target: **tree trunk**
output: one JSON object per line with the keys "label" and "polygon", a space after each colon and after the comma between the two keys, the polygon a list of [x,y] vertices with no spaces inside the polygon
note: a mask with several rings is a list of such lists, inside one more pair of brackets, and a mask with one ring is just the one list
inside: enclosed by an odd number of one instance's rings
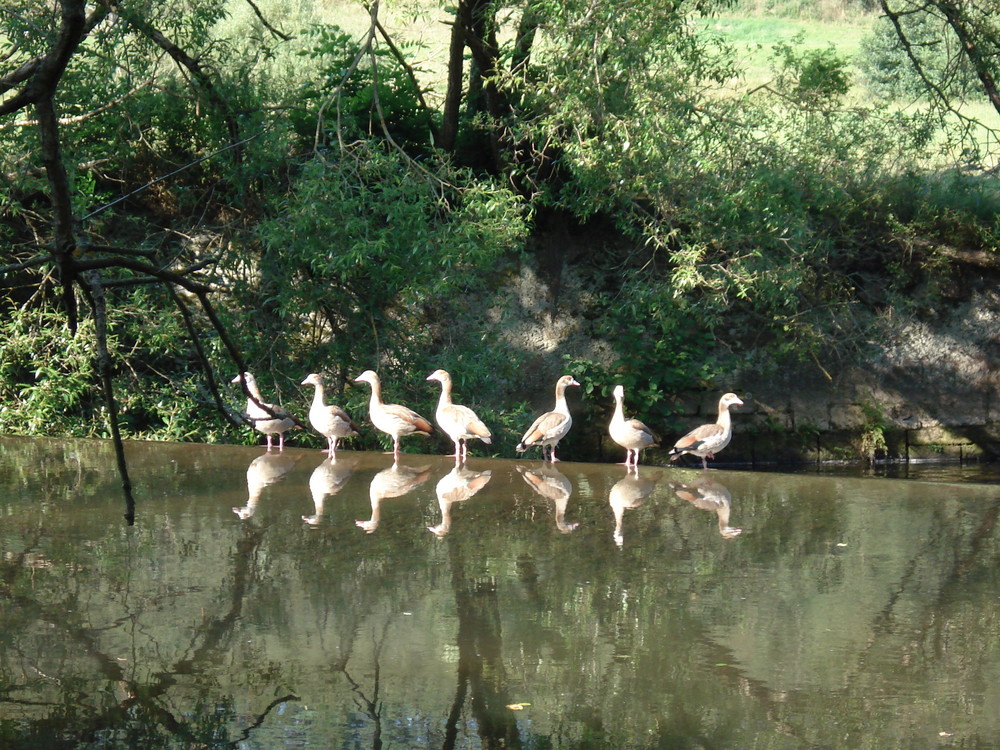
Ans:
{"label": "tree trunk", "polygon": [[[457,139],[461,102],[464,85],[464,70],[465,36],[461,21],[461,9],[456,14],[452,25],[447,73],[447,88],[444,103],[442,124],[438,146],[449,153],[454,153]],[[459,3],[464,5],[464,0]]]}
{"label": "tree trunk", "polygon": [[983,55],[980,50],[969,28],[971,22],[963,16],[956,3],[945,1],[935,3],[943,14],[959,41],[965,54],[982,85],[984,91],[996,111],[1000,114],[1000,92],[998,92],[996,82]]}

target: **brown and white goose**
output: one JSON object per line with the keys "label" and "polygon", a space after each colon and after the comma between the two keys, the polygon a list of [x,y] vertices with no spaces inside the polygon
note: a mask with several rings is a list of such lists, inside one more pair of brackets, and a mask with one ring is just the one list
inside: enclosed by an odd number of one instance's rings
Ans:
{"label": "brown and white goose", "polygon": [[686,453],[701,457],[704,469],[707,469],[707,459],[712,458],[729,444],[732,436],[732,423],[729,408],[744,404],[735,393],[726,393],[720,399],[718,409],[718,417],[716,423],[699,426],[679,439],[669,453],[670,460],[674,461],[682,455]]}
{"label": "brown and white goose", "polygon": [[471,408],[452,403],[452,380],[450,374],[441,368],[426,377],[428,381],[435,380],[441,383],[442,389],[435,415],[438,426],[451,438],[455,445],[455,456],[456,462],[465,460],[468,451],[467,442],[470,439],[478,438],[488,445],[492,442],[492,434]]}
{"label": "brown and white goose", "polygon": [[570,480],[554,466],[543,465],[530,469],[518,465],[516,469],[525,481],[537,494],[553,502],[554,506],[554,519],[557,530],[564,534],[569,534],[579,526],[579,522],[566,522],[565,516],[569,500],[573,491],[573,486]]}
{"label": "brown and white goose", "polygon": [[557,381],[555,389],[555,405],[553,410],[545,413],[538,417],[527,430],[516,448],[517,452],[523,452],[532,446],[541,446],[543,462],[546,460],[545,447],[550,447],[549,461],[556,462],[556,445],[569,431],[572,425],[572,420],[568,407],[565,395],[566,388],[570,386],[581,386],[571,375],[564,375]]}
{"label": "brown and white goose", "polygon": [[608,500],[614,516],[615,524],[613,539],[618,547],[622,547],[624,543],[623,530],[624,510],[639,508],[654,489],[661,475],[660,472],[640,475],[637,467],[628,467],[624,478],[618,481],[609,492]]}
{"label": "brown and white goose", "polygon": [[625,419],[623,409],[624,388],[617,384],[612,392],[616,403],[615,411],[609,425],[609,434],[614,441],[626,450],[625,466],[638,466],[640,450],[659,445],[660,437],[642,422],[636,419]]}
{"label": "brown and white goose", "polygon": [[321,376],[316,373],[311,373],[302,381],[301,385],[313,385],[315,389],[313,399],[308,416],[311,426],[328,439],[328,446],[327,451],[331,458],[335,457],[338,439],[359,435],[359,428],[350,418],[348,414],[339,406],[325,404],[325,390]]}
{"label": "brown and white goose", "polygon": [[371,387],[369,414],[371,421],[376,428],[390,435],[394,439],[393,456],[399,456],[400,438],[407,435],[416,434],[430,436],[434,430],[430,422],[409,408],[398,404],[387,404],[382,401],[380,380],[377,374],[371,370],[366,370],[356,378],[354,382],[367,382]]}
{"label": "brown and white goose", "polygon": [[254,377],[250,372],[244,372],[234,378],[231,382],[236,383],[243,381],[245,389],[251,397],[247,399],[246,415],[256,429],[267,437],[267,451],[272,449],[272,435],[279,435],[279,450],[283,450],[283,436],[286,431],[297,426],[297,422],[287,410],[279,406],[265,402],[262,397]]}
{"label": "brown and white goose", "polygon": [[441,513],[441,524],[427,527],[429,531],[442,538],[449,532],[452,519],[451,508],[455,503],[466,501],[482,489],[491,480],[492,471],[474,472],[466,468],[464,464],[457,464],[452,470],[438,481],[435,489]]}
{"label": "brown and white goose", "polygon": [[742,533],[742,529],[729,526],[731,510],[732,495],[728,488],[715,480],[703,475],[698,479],[689,483],[670,484],[677,497],[690,503],[700,509],[713,512],[717,515],[719,533],[725,538],[734,538]]}
{"label": "brown and white goose", "polygon": [[371,507],[371,517],[367,520],[356,520],[356,526],[363,529],[368,533],[373,533],[378,527],[380,522],[381,504],[384,499],[399,497],[411,491],[430,477],[430,465],[416,467],[404,466],[395,459],[392,466],[379,472],[373,477],[369,486],[369,491]]}

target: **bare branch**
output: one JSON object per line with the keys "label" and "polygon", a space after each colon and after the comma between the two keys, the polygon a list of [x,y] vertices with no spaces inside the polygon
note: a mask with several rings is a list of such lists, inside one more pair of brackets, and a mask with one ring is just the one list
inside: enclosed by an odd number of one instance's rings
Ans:
{"label": "bare branch", "polygon": [[223,117],[230,137],[230,145],[237,149],[234,157],[238,162],[241,158],[241,152],[239,148],[243,143],[240,139],[240,132],[237,118],[233,114],[228,102],[219,92],[212,77],[204,67],[144,18],[134,13],[119,8],[120,15],[129,25],[158,45],[180,66],[189,72],[192,77]]}
{"label": "bare branch", "polygon": [[48,255],[36,257],[23,262],[4,266],[0,266],[0,275],[5,275],[19,271],[43,265],[48,263],[53,259]]}
{"label": "bare branch", "polygon": [[35,73],[41,63],[41,58],[35,58],[24,63],[15,70],[0,78],[0,95],[14,88],[19,84],[31,78]]}
{"label": "bare branch", "polygon": [[99,214],[141,192],[159,183],[231,149],[239,147],[267,132],[271,127],[265,127],[260,131],[237,142],[229,144],[178,168],[156,178],[139,187],[134,189],[110,202],[99,207],[82,217],[81,221],[85,221]]}
{"label": "bare branch", "polygon": [[426,112],[432,112],[423,95],[423,91],[416,76],[414,69],[406,61],[401,51],[395,44],[377,17],[375,19],[375,25],[390,51],[399,64],[403,69],[411,83],[422,108]]}
{"label": "bare branch", "polygon": [[898,40],[919,79],[940,110],[949,114],[962,124],[966,134],[977,126],[993,131],[978,119],[963,112],[951,102],[951,98],[944,89],[933,80],[914,50],[914,46],[902,25],[900,19],[911,13],[939,11],[963,45],[964,52],[980,79],[984,90],[996,110],[1000,113],[1000,94],[983,58],[979,54],[975,44],[967,33],[963,20],[958,15],[951,3],[931,0],[919,6],[896,10],[889,7],[889,0],[879,0],[883,12],[892,24]]}
{"label": "bare branch", "polygon": [[172,286],[168,286],[169,293],[181,315],[212,395],[218,409],[233,426],[240,426],[242,422],[234,418],[221,394],[216,380],[214,376],[214,371],[200,342],[200,338],[195,328],[193,317],[188,306]]}
{"label": "bare branch", "polygon": [[314,153],[326,164],[326,160],[321,153],[320,147],[322,136],[325,112],[331,104],[336,104],[336,114],[338,142],[341,151],[345,147],[341,131],[341,103],[344,84],[355,72],[374,42],[378,9],[378,0],[368,9],[371,21],[368,29],[363,38],[360,48],[352,62],[342,76],[340,81],[333,92],[322,104],[317,115],[317,122],[314,140]]}
{"label": "bare branch", "polygon": [[275,36],[285,41],[291,41],[294,37],[283,33],[273,27],[267,20],[257,5],[251,0],[245,0],[254,12],[257,17],[261,22],[263,26]]}
{"label": "bare branch", "polygon": [[[107,111],[124,101],[129,97],[144,88],[152,84],[152,81],[148,81],[124,94],[109,101],[100,107],[87,113],[66,117],[62,117],[58,118],[58,125],[67,125],[82,122]],[[0,126],[0,132],[14,128],[34,127],[39,124],[39,120],[22,120],[14,122],[6,123]]]}
{"label": "bare branch", "polygon": [[153,277],[161,281],[179,286],[195,294],[201,294],[213,291],[211,286],[189,279],[181,273],[164,269],[127,257],[109,257],[105,258],[87,258],[74,261],[74,268],[79,273],[105,269],[122,268]]}
{"label": "bare branch", "polygon": [[963,18],[956,4],[949,2],[937,2],[937,6],[944,16],[961,44],[965,54],[982,85],[984,91],[996,111],[1000,114],[1000,93],[997,88],[996,82],[968,27],[968,19]]}
{"label": "bare branch", "polygon": [[107,321],[106,300],[99,275],[92,273],[79,276],[79,282],[90,304],[94,317],[95,336],[97,343],[96,363],[101,382],[105,405],[123,491],[126,502],[125,520],[131,526],[135,519],[135,503],[118,419],[119,413],[113,386],[113,368],[107,340]]}

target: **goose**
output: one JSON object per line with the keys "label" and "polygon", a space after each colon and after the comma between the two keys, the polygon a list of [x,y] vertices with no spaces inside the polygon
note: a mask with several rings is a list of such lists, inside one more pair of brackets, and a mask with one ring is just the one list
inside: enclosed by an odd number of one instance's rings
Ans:
{"label": "goose", "polygon": [[689,483],[670,483],[677,497],[690,503],[697,508],[716,513],[718,520],[719,533],[725,538],[734,538],[742,533],[742,529],[733,527],[729,525],[732,495],[726,486],[703,475],[698,479]]}
{"label": "goose", "polygon": [[355,525],[370,534],[374,532],[379,526],[381,514],[381,505],[383,500],[402,496],[414,489],[430,477],[430,469],[429,465],[414,467],[402,465],[395,458],[392,466],[377,473],[372,479],[369,486],[369,492],[371,507],[371,517],[367,520],[356,520]]}
{"label": "goose", "polygon": [[548,460],[554,463],[559,460],[556,456],[556,445],[569,431],[572,425],[572,420],[566,400],[565,393],[567,386],[581,386],[571,375],[564,375],[557,381],[555,389],[555,405],[552,411],[547,412],[538,417],[527,430],[519,443],[516,447],[516,451],[523,452],[532,446],[541,446],[543,462],[546,460],[545,447],[550,446],[550,456]]}
{"label": "goose", "polygon": [[671,461],[675,461],[682,455],[686,453],[701,457],[703,464],[703,468],[707,470],[707,459],[712,458],[729,444],[732,436],[732,425],[730,407],[744,404],[735,393],[726,393],[720,399],[718,409],[718,417],[716,423],[702,425],[694,429],[678,440],[668,454]]}
{"label": "goose", "polygon": [[441,368],[426,377],[428,381],[435,380],[441,383],[442,389],[435,415],[438,426],[451,438],[455,445],[455,462],[464,461],[468,451],[467,440],[477,438],[487,444],[491,444],[493,435],[472,409],[452,402],[452,380],[450,374]]}
{"label": "goose", "polygon": [[609,426],[609,433],[614,442],[626,449],[626,455],[624,463],[625,467],[638,465],[640,451],[646,448],[658,446],[660,438],[647,425],[636,419],[625,419],[623,412],[623,406],[624,390],[622,385],[616,385],[612,393],[616,403],[615,410]]}
{"label": "goose", "polygon": [[441,523],[434,526],[427,526],[428,530],[439,538],[443,538],[449,531],[452,519],[451,510],[453,504],[467,500],[481,490],[491,479],[492,471],[474,472],[466,468],[464,464],[456,464],[452,470],[438,481],[435,490],[441,513]]}
{"label": "goose", "polygon": [[265,402],[262,397],[254,377],[250,372],[244,372],[233,378],[232,383],[238,383],[242,380],[249,395],[246,408],[246,417],[253,424],[254,428],[265,435],[267,439],[267,450],[272,450],[272,435],[278,435],[279,441],[279,450],[283,450],[283,440],[284,432],[297,426],[297,421],[287,410],[279,406]]}
{"label": "goose", "polygon": [[573,486],[570,480],[561,472],[553,466],[543,466],[531,469],[520,466],[515,467],[527,484],[538,494],[544,498],[553,502],[555,523],[557,529],[560,533],[569,534],[579,526],[579,522],[565,522],[565,515],[569,500],[572,494]]}
{"label": "goose", "polygon": [[626,475],[613,486],[609,492],[608,500],[615,519],[615,528],[613,534],[613,539],[618,547],[623,547],[624,541],[622,529],[625,510],[638,508],[653,491],[662,473],[640,475],[637,467],[626,467]]}
{"label": "goose", "polygon": [[337,439],[359,435],[359,428],[341,407],[334,405],[327,405],[324,400],[324,386],[321,376],[316,373],[311,373],[302,381],[301,385],[313,385],[315,389],[313,401],[308,414],[310,424],[321,434],[327,438],[328,444],[327,451],[332,459],[336,456]]}
{"label": "goose", "polygon": [[377,374],[371,370],[366,370],[356,378],[354,382],[367,382],[371,387],[371,393],[369,411],[369,416],[375,427],[391,436],[394,440],[393,455],[399,456],[400,438],[414,433],[426,436],[430,436],[433,432],[433,428],[430,422],[412,410],[404,406],[396,404],[386,404],[382,401],[380,380]]}

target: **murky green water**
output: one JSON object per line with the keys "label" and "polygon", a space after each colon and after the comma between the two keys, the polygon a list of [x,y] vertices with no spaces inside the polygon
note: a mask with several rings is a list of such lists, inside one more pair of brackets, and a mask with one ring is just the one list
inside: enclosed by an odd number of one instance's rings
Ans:
{"label": "murky green water", "polygon": [[262,449],[151,444],[129,446],[139,517],[128,528],[109,446],[99,442],[1,439],[0,464],[0,747],[5,748],[880,748],[994,748],[1000,746],[1000,486],[716,471],[642,467],[636,479],[619,466],[471,460],[459,475],[449,457],[405,456],[394,469],[391,456],[344,452],[333,466],[318,452],[294,450],[261,459]]}

